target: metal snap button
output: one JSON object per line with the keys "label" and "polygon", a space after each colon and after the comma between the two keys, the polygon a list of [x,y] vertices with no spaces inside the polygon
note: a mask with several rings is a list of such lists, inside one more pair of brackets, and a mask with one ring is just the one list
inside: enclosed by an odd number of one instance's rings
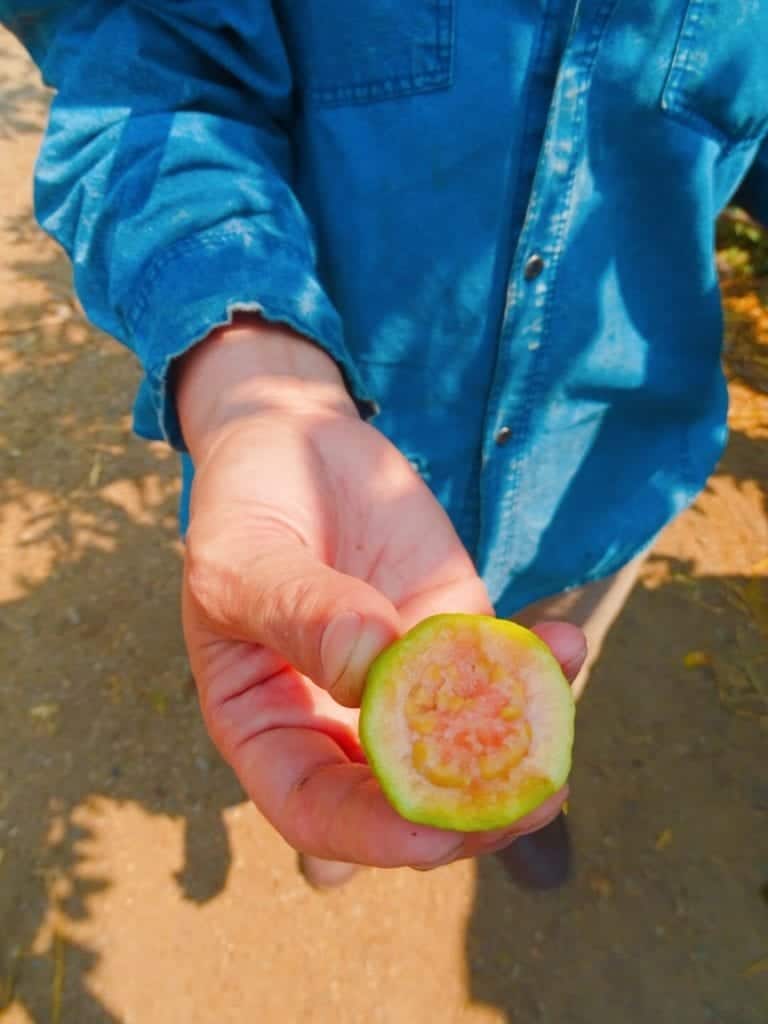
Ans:
{"label": "metal snap button", "polygon": [[527,281],[531,281],[537,278],[543,272],[545,264],[541,254],[535,253],[530,256],[525,265],[524,272],[524,276]]}

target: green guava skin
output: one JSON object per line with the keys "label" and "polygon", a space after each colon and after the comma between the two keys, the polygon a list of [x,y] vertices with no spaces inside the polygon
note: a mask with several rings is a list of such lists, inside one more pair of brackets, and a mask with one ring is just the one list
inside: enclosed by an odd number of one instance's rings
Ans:
{"label": "green guava skin", "polygon": [[[564,786],[570,772],[574,730],[574,702],[570,686],[549,647],[533,632],[515,623],[487,616],[442,614],[425,619],[379,655],[369,669],[362,699],[359,728],[361,742],[370,766],[392,806],[404,818],[415,823],[457,831],[474,832],[508,827],[534,810]],[[546,702],[547,736],[544,753],[511,778],[508,785],[489,793],[482,783],[456,792],[426,786],[407,756],[395,752],[391,739],[397,715],[402,715],[408,684],[402,684],[415,657],[429,649],[439,631],[444,641],[447,626],[467,637],[467,627],[504,644],[505,665],[525,665],[526,689],[535,703],[541,695]],[[536,720],[531,723],[535,743]]]}

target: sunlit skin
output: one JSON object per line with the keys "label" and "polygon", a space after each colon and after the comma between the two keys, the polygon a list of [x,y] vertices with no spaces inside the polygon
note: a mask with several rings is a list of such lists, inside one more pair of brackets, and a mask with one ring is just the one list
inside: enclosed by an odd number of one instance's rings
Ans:
{"label": "sunlit skin", "polygon": [[[441,611],[492,614],[485,589],[443,510],[404,457],[377,430],[360,419],[334,363],[321,350],[289,332],[251,320],[217,333],[187,357],[177,377],[177,401],[185,439],[196,465],[182,597],[185,638],[207,728],[256,806],[294,848],[315,856],[367,865],[426,867],[488,852],[544,825],[556,815],[566,795],[563,790],[511,828],[470,835],[408,823],[389,804],[364,759],[357,732],[358,707],[366,671],[375,655],[417,622]],[[547,623],[538,630],[572,679],[585,655],[583,634],[567,624]]]}

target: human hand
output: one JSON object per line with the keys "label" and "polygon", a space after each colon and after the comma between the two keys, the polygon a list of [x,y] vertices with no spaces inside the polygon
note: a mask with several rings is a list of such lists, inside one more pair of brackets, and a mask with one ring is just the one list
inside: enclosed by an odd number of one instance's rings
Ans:
{"label": "human hand", "polygon": [[[428,867],[495,849],[553,819],[565,796],[560,793],[509,830],[469,835],[415,825],[402,819],[388,803],[365,761],[357,735],[357,710],[367,667],[378,652],[422,618],[442,611],[492,614],[484,587],[442,508],[403,456],[379,432],[359,419],[333,363],[318,349],[284,330],[254,323],[231,329],[191,356],[178,385],[179,410],[196,466],[183,586],[183,617],[186,642],[208,732],[255,804],[293,848],[318,857],[370,865]],[[580,632],[563,624],[546,624],[539,631],[572,676],[585,650]],[[257,360],[251,373],[242,365]]]}

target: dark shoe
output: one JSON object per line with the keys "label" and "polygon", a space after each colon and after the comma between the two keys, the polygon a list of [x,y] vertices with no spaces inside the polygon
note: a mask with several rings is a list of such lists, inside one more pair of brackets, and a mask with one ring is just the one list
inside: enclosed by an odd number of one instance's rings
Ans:
{"label": "dark shoe", "polygon": [[550,824],[538,831],[522,837],[494,855],[502,865],[508,878],[524,889],[543,890],[558,888],[566,883],[571,873],[571,846],[565,813],[561,813]]}

